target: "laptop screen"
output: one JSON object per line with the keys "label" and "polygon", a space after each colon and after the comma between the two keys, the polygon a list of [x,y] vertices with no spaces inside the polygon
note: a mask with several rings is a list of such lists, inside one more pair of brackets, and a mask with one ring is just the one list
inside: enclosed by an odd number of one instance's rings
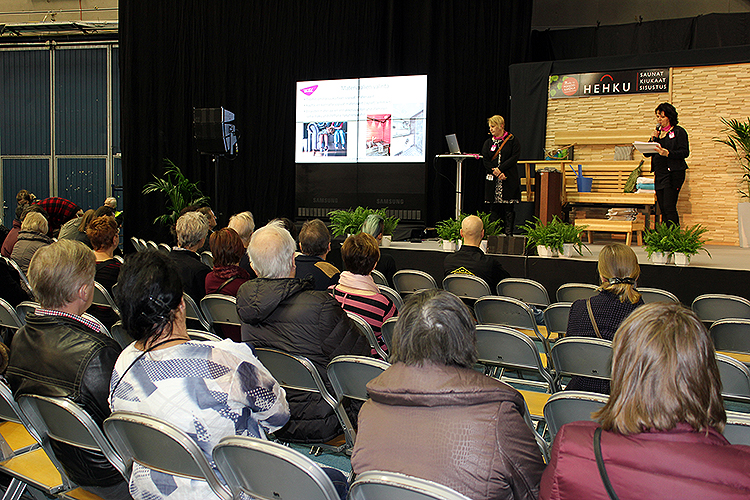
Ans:
{"label": "laptop screen", "polygon": [[457,141],[456,134],[450,134],[445,136],[448,144],[450,154],[460,154],[461,152]]}

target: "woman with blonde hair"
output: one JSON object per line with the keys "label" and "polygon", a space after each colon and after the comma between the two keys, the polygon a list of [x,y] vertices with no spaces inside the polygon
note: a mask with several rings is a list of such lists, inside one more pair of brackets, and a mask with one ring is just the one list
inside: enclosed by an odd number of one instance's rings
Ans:
{"label": "woman with blonde hair", "polygon": [[[653,303],[639,308],[625,320],[615,334],[613,345],[612,390],[608,401],[602,409],[592,415],[599,422],[581,421],[564,425],[555,437],[550,460],[542,478],[539,499],[586,498],[598,499],[615,498],[622,500],[649,498],[675,499],[698,498],[705,500],[750,498],[750,446],[730,445],[721,433],[726,422],[719,372],[711,339],[697,316],[679,304]],[[604,487],[608,482],[612,493]]]}
{"label": "woman with blonde hair", "polygon": [[513,228],[515,216],[514,205],[519,202],[521,197],[520,182],[517,163],[520,156],[520,145],[516,137],[505,129],[505,119],[499,115],[494,115],[487,119],[490,137],[486,140],[481,151],[483,163],[486,171],[485,194],[485,202],[491,204],[492,220],[502,219],[504,223],[504,233],[509,236],[513,234]]}
{"label": "woman with blonde hair", "polygon": [[[640,274],[640,268],[635,254],[630,247],[619,243],[606,245],[600,252],[598,262],[598,272],[601,284],[597,295],[588,299],[581,299],[574,302],[570,310],[566,337],[573,336],[593,337],[612,340],[617,329],[622,321],[639,306],[644,303],[636,287],[636,282]],[[573,377],[565,389],[609,394],[609,381],[583,377]]]}

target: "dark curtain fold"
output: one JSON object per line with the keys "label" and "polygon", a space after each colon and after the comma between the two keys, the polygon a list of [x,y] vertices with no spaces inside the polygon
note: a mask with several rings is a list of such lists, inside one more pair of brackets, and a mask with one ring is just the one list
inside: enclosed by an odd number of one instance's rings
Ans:
{"label": "dark curtain fold", "polygon": [[[294,217],[294,134],[296,81],[417,74],[428,74],[426,187],[428,195],[427,222],[432,222],[452,215],[455,166],[448,160],[433,161],[434,156],[446,150],[444,134],[458,133],[463,149],[478,152],[486,135],[486,118],[497,113],[508,116],[509,64],[523,61],[527,52],[532,3],[524,0],[463,1],[321,0],[315,2],[240,0],[161,0],[157,2],[119,1],[123,171],[127,235],[166,241],[167,232],[151,223],[165,208],[161,195],[140,195],[143,185],[162,172],[161,158],[170,158],[211,197],[214,193],[214,170],[209,157],[197,153],[192,135],[192,107],[224,107],[235,114],[240,137],[237,159],[219,159],[219,197],[211,203],[224,225],[232,213],[251,209],[259,226],[277,216]],[[475,211],[481,182],[481,167],[477,162],[467,169],[465,210]]]}

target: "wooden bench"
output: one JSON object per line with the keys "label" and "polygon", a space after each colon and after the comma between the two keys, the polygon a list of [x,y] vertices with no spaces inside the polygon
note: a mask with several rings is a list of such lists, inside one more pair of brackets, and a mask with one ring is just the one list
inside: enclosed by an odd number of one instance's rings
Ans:
{"label": "wooden bench", "polygon": [[642,233],[645,228],[644,220],[631,221],[605,220],[603,219],[575,219],[575,227],[588,226],[586,229],[587,237],[587,243],[593,243],[593,232],[597,231],[613,233],[626,233],[626,245],[630,246],[632,242],[632,233],[636,232],[638,245],[642,247],[643,243]]}

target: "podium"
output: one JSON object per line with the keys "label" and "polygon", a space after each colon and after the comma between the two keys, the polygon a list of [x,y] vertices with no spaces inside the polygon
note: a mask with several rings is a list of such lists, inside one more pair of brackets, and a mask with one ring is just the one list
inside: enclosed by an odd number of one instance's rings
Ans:
{"label": "podium", "polygon": [[465,159],[470,158],[477,159],[481,156],[474,154],[465,154],[460,153],[456,154],[446,154],[436,155],[436,158],[450,158],[455,160],[456,164],[456,199],[455,218],[458,219],[461,213],[463,197],[462,190],[462,164]]}

